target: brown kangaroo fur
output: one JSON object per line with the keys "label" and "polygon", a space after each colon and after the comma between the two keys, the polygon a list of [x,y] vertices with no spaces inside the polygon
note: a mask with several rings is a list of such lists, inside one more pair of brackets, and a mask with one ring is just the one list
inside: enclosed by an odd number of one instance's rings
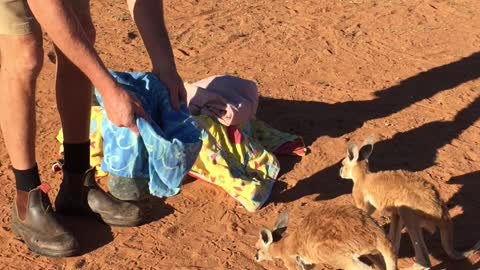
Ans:
{"label": "brown kangaroo fur", "polygon": [[[287,228],[288,218],[287,213],[282,213],[278,218],[273,230],[264,228],[260,230],[260,238],[256,244],[257,252],[255,257],[258,262],[280,258],[288,270],[300,269],[305,270],[318,263],[325,263],[338,269],[355,270],[374,269],[358,259],[361,256],[365,256],[381,269],[395,270],[397,260],[392,244],[387,238],[382,228],[366,213],[352,205],[340,206],[327,202],[323,202],[313,209],[298,225]],[[383,260],[378,255],[381,254]]]}
{"label": "brown kangaroo fur", "polygon": [[414,173],[401,170],[372,173],[369,170],[368,159],[373,149],[372,139],[367,139],[360,149],[354,144],[349,144],[346,158],[343,160],[339,175],[345,179],[352,179],[354,184],[352,194],[356,206],[370,214],[376,210],[383,211],[391,214],[391,221],[389,233],[389,238],[392,242],[398,256],[402,227],[406,226],[415,251],[416,263],[425,268],[432,267],[428,254],[428,250],[424,241],[422,228],[434,233],[437,226],[440,230],[442,245],[449,258],[456,260],[464,259],[480,248],[480,241],[469,251],[465,252],[455,251],[453,243],[453,224],[448,209],[434,186]]}

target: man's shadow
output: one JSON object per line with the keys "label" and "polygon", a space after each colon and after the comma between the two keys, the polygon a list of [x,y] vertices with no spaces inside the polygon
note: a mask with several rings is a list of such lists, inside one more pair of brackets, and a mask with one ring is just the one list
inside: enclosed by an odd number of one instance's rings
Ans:
{"label": "man's shadow", "polygon": [[[362,126],[364,121],[386,116],[399,111],[418,101],[432,96],[439,92],[455,87],[470,80],[480,77],[480,53],[476,53],[468,57],[447,65],[433,69],[406,80],[398,85],[379,92],[378,98],[370,101],[364,101],[329,104],[318,102],[307,102],[276,100],[267,98],[261,101],[260,111],[260,118],[272,123],[275,127],[304,136],[309,143],[313,142],[317,137],[322,135],[339,136],[352,131]],[[433,166],[438,149],[449,143],[480,118],[480,97],[477,97],[471,104],[459,112],[452,121],[435,121],[405,132],[397,134],[391,139],[377,143],[371,158],[372,170],[405,169],[416,171],[422,170]],[[299,181],[296,186],[279,194],[273,194],[272,201],[278,202],[290,202],[311,194],[319,194],[318,199],[328,199],[351,192],[351,182],[339,180],[338,172],[339,164],[332,164],[307,179]]]}
{"label": "man's shadow", "polygon": [[398,112],[417,102],[433,96],[438,93],[451,89],[459,85],[480,77],[480,51],[469,56],[452,63],[442,66],[433,68],[403,81],[399,84],[376,92],[376,98],[372,100],[360,101],[351,101],[331,104],[320,102],[301,101],[266,98],[261,98],[257,114],[259,118],[282,130],[302,135],[308,145],[321,136],[339,137],[345,134],[352,132],[361,127],[366,121],[385,117]]}
{"label": "man's shadow", "polygon": [[[418,171],[423,170],[435,165],[435,160],[438,149],[449,143],[480,118],[480,96],[475,101],[459,112],[452,121],[437,121],[426,124],[418,128],[401,133],[396,134],[392,139],[386,140],[375,144],[373,153],[370,159],[370,164],[372,171],[397,169],[404,169],[412,171]],[[290,202],[312,194],[319,194],[318,199],[330,199],[341,195],[350,193],[352,188],[352,181],[340,179],[338,173],[341,164],[337,163],[322,170],[310,177],[299,181],[296,186],[279,194],[274,194],[271,201],[280,202]]]}
{"label": "man's shadow", "polygon": [[374,150],[370,162],[372,171],[389,169],[387,170],[403,169],[411,171],[421,171],[435,165],[435,160],[439,149],[450,143],[456,138],[465,130],[475,123],[480,117],[480,96],[466,107],[457,113],[453,120],[449,121],[439,121],[431,122],[417,128],[408,131],[395,134],[391,139],[380,142],[374,145]]}

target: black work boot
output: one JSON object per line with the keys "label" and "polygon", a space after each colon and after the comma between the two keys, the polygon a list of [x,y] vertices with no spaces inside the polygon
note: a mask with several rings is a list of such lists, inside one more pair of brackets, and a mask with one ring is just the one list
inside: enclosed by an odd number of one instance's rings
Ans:
{"label": "black work boot", "polygon": [[138,226],[143,220],[142,214],[140,208],[132,203],[119,200],[102,190],[95,181],[95,169],[91,168],[83,174],[76,174],[70,173],[64,169],[63,172],[63,180],[55,202],[56,210],[63,215],[92,215],[97,217],[107,224],[113,226]]}
{"label": "black work boot", "polygon": [[16,201],[12,210],[12,231],[18,235],[25,242],[29,249],[41,255],[52,257],[65,257],[75,255],[78,251],[78,243],[71,233],[65,230],[65,228],[58,222],[47,194],[49,188],[47,184],[43,184],[29,192],[23,191],[17,191]]}

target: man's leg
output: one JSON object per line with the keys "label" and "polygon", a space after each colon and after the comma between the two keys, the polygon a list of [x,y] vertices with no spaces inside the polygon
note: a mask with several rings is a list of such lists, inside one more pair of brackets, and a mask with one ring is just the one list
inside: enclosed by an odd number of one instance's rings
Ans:
{"label": "man's leg", "polygon": [[56,221],[46,194],[47,186],[41,185],[35,158],[35,93],[36,81],[43,62],[42,38],[40,28],[34,22],[27,17],[28,11],[24,1],[9,1],[0,3],[0,100],[0,123],[6,147],[10,157],[16,181],[16,196],[12,213],[12,228],[25,242],[30,249],[38,253],[50,256],[69,256],[77,251],[77,241]]}
{"label": "man's leg", "polygon": [[[134,226],[139,224],[142,220],[140,209],[133,204],[115,199],[101,190],[95,182],[95,171],[90,168],[89,162],[90,154],[89,132],[92,86],[86,76],[56,47],[57,63],[56,88],[57,96],[57,102],[62,124],[64,136],[64,178],[55,203],[57,211],[65,215],[82,214],[92,214],[92,212],[101,217],[103,221],[110,225],[127,226]],[[95,32],[88,8],[88,1],[82,0],[75,0],[71,2],[77,18],[85,33],[93,43],[95,39]]]}
{"label": "man's leg", "polygon": [[[55,48],[57,58],[56,75],[56,94],[57,104],[63,129],[64,141],[65,169],[74,173],[83,173],[90,168],[89,161],[89,131],[91,107],[92,84],[84,74],[56,47]],[[90,40],[94,43],[95,37],[94,27],[89,14],[88,1],[82,0],[74,0],[76,13],[79,20]]]}
{"label": "man's leg", "polygon": [[22,36],[0,36],[0,50],[1,56],[0,79],[1,84],[0,89],[1,93],[0,104],[0,122],[5,143],[15,173],[27,175],[30,170],[31,177],[26,177],[27,179],[18,179],[17,188],[27,192],[36,187],[40,184],[37,173],[31,171],[36,167],[35,152],[35,134],[36,128],[35,105],[35,89],[37,76],[41,68],[43,59],[42,41],[40,33],[36,33]]}

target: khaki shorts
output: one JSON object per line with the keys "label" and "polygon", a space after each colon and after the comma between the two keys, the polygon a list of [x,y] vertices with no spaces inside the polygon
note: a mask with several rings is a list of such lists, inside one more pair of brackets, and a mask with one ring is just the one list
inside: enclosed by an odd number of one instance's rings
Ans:
{"label": "khaki shorts", "polygon": [[[32,33],[33,29],[38,25],[34,17],[29,8],[26,0],[0,0],[0,35],[26,35]],[[88,0],[69,0],[65,2],[72,2],[73,7],[75,11],[85,12],[86,9],[88,13]]]}

